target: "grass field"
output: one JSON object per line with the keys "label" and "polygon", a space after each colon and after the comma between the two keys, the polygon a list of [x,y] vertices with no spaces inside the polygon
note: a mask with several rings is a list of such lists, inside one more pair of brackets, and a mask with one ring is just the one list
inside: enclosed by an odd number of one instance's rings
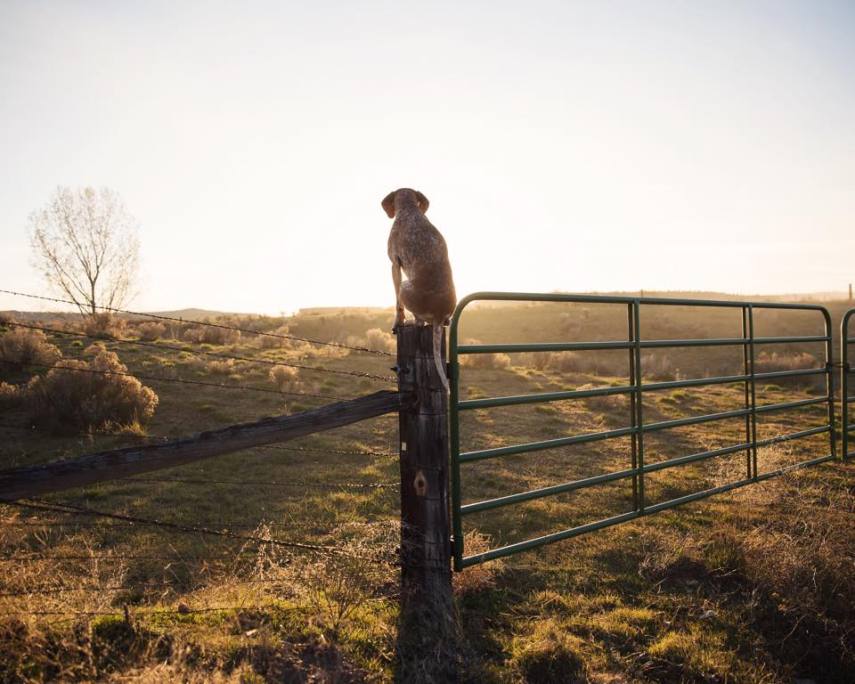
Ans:
{"label": "grass field", "polygon": [[[389,681],[395,677],[397,625],[396,523],[399,509],[396,416],[388,416],[273,447],[257,448],[124,481],[72,490],[43,500],[251,536],[333,546],[341,553],[329,554],[105,519],[0,506],[0,681],[112,680],[119,681]],[[465,680],[492,682],[793,682],[850,682],[855,671],[855,473],[852,464],[831,463],[456,574]],[[393,385],[373,378],[304,370],[275,382],[268,376],[275,362],[390,377],[392,357],[246,334],[226,340],[190,341],[190,323],[166,327],[153,345],[181,347],[179,351],[102,340],[134,374],[351,398]],[[33,428],[25,402],[2,405],[0,461],[5,469],[321,406],[332,399],[143,380],[160,398],[154,417],[146,425],[69,435]],[[467,464],[462,471],[464,500],[471,502],[622,469],[630,465],[629,438],[618,439]],[[465,412],[460,437],[467,450],[628,426],[629,408],[625,397],[600,398]],[[463,398],[626,384],[626,353],[597,352],[540,359],[530,354],[486,359],[462,370]],[[632,505],[631,480],[622,481],[467,517],[467,552],[503,545],[627,511]],[[625,336],[625,319],[596,306],[537,306],[475,308],[464,321],[463,338],[492,342],[618,339]],[[283,319],[223,319],[239,326],[389,351],[388,340],[370,329],[388,329],[392,311],[318,310]],[[747,457],[739,453],[648,475],[647,502],[654,503],[744,477]],[[646,437],[647,463],[737,443],[745,438],[744,418],[655,432]],[[743,408],[742,384],[648,393],[644,399],[646,422]],[[648,379],[741,373],[741,349],[714,348],[648,356]],[[739,336],[738,319],[731,313],[700,314],[688,308],[650,317],[643,332],[646,338]],[[763,449],[758,458],[760,473],[828,453],[827,435]],[[760,439],[820,425],[828,419],[824,405],[761,416]],[[821,344],[759,349],[769,369],[825,361]],[[758,336],[821,334],[809,315],[773,315],[758,319]],[[818,396],[822,386],[789,382],[759,387],[759,405]],[[93,340],[71,335],[49,334],[66,359],[81,356]],[[17,314],[15,319],[52,327],[73,325],[74,320]],[[5,382],[24,383],[38,369],[2,370]],[[115,335],[138,340],[140,322],[131,320]],[[229,362],[201,352],[257,359]],[[844,307],[833,305],[836,322]]]}

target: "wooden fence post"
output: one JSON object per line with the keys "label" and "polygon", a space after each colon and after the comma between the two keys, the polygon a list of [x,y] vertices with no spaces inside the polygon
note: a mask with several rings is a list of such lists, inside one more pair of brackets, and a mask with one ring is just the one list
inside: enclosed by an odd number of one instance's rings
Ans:
{"label": "wooden fence post", "polygon": [[458,631],[452,596],[449,493],[448,436],[448,398],[434,364],[431,327],[408,324],[399,327],[397,332],[399,392],[412,394],[415,400],[402,407],[399,416],[401,495],[401,618],[399,622],[399,675],[401,681],[452,681],[456,680]]}

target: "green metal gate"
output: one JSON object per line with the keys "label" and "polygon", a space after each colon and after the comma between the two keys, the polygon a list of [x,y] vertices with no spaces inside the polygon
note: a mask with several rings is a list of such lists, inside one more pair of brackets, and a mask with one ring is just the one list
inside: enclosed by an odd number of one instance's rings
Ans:
{"label": "green metal gate", "polygon": [[855,344],[855,338],[850,337],[849,330],[850,321],[855,315],[855,309],[851,309],[844,314],[841,326],[841,419],[842,445],[842,458],[846,459],[855,456],[855,451],[850,452],[849,448],[850,438],[855,430],[850,421],[850,404],[855,402],[855,396],[849,396],[850,386],[849,378],[855,371],[850,364],[848,351],[851,344]]}
{"label": "green metal gate", "polygon": [[[482,292],[461,299],[451,320],[449,350],[451,391],[450,431],[454,568],[460,569],[594,531],[773,477],[789,470],[821,463],[835,459],[834,411],[831,316],[823,306],[771,303],[585,295]],[[630,379],[628,385],[487,398],[460,399],[460,355],[477,354],[600,350],[627,350]],[[461,345],[458,335],[461,316],[468,305],[476,301],[549,302],[604,304],[626,309],[627,338],[610,341],[473,345]],[[629,395],[629,427],[474,451],[460,451],[460,411],[605,396]],[[633,480],[633,509],[601,520],[467,556],[463,538],[463,518],[468,515],[624,479]],[[626,469],[533,490],[462,505],[461,465],[487,459],[628,436],[631,440],[631,461]],[[641,315],[644,308],[669,306],[741,308],[742,336],[734,338],[645,340],[641,338]],[[642,381],[642,350],[684,347],[742,346],[743,374],[651,383]],[[745,476],[737,481],[651,505],[645,501],[645,475],[652,472],[744,451],[746,455]],[[642,393],[671,389],[723,384],[744,383],[745,396],[743,409],[652,423],[644,423]],[[745,439],[739,444],[645,464],[644,436],[649,432],[727,419],[745,417]],[[825,363],[823,367],[755,373],[755,345],[808,342],[825,343]],[[757,448],[825,433],[829,434],[829,453],[785,468],[757,474]],[[823,318],[821,334],[797,337],[755,337],[754,311],[761,309],[814,311]],[[827,404],[827,423],[763,441],[757,438],[757,415],[817,404]],[[767,405],[757,405],[757,382],[799,376],[825,376],[825,396]]]}

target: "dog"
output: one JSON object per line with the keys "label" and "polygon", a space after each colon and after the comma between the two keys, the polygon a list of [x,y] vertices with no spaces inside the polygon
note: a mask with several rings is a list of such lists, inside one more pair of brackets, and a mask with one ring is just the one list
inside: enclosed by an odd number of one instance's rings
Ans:
{"label": "dog", "polygon": [[[380,204],[390,219],[394,219],[388,241],[388,255],[392,263],[392,276],[396,300],[396,313],[394,331],[405,321],[405,308],[414,315],[417,324],[433,325],[433,353],[436,367],[445,389],[449,391],[449,383],[441,362],[440,346],[442,335],[442,326],[447,324],[456,306],[456,294],[445,239],[425,216],[430,203],[423,193],[407,188],[402,188],[389,193]],[[402,281],[402,273],[407,276],[407,280]]]}

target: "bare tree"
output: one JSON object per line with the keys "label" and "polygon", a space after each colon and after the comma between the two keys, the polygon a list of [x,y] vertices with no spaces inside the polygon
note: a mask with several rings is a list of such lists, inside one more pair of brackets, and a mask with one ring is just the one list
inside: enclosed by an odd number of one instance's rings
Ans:
{"label": "bare tree", "polygon": [[31,214],[29,221],[35,265],[43,274],[49,285],[67,295],[77,306],[81,313],[95,317],[100,307],[121,307],[132,295],[131,289],[136,276],[139,246],[136,221],[127,211],[120,197],[115,191],[108,189],[58,187],[55,194],[44,208]]}

